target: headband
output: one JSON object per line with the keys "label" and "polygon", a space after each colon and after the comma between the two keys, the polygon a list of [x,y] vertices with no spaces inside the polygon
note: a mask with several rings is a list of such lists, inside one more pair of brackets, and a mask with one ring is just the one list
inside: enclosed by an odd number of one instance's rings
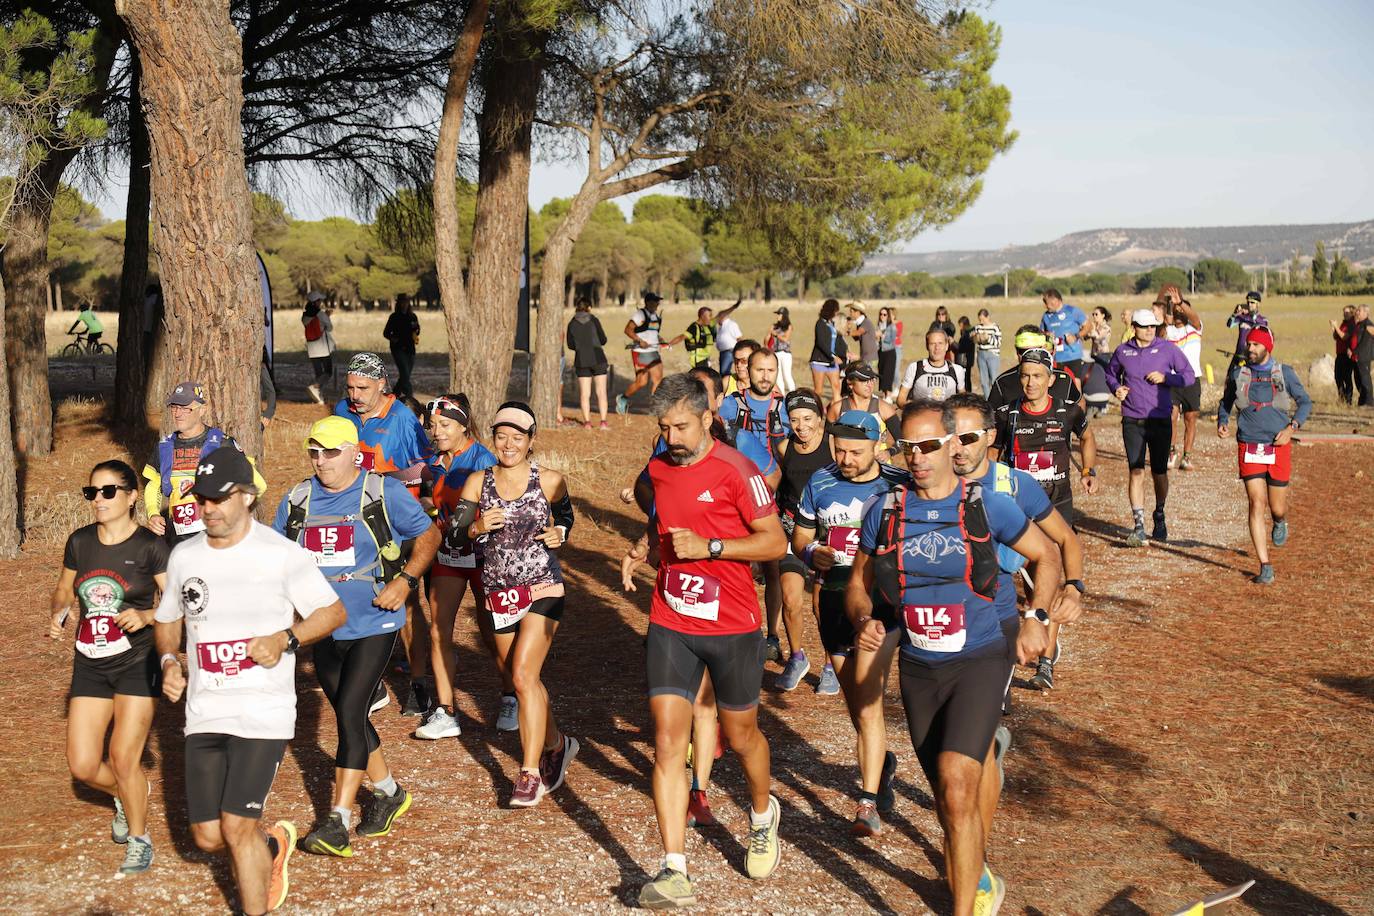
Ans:
{"label": "headband", "polygon": [[360,352],[353,356],[348,365],[347,374],[373,379],[383,379],[386,375],[385,367],[380,357],[370,352]]}
{"label": "headband", "polygon": [[470,421],[468,413],[456,395],[444,395],[426,404],[426,411],[432,415],[436,413],[458,422],[465,427],[469,427]]}

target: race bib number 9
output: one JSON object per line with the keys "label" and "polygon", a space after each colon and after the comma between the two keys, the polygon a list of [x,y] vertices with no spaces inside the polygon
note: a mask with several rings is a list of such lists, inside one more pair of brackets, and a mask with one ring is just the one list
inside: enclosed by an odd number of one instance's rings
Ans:
{"label": "race bib number 9", "polygon": [[312,555],[318,567],[356,567],[354,544],[355,530],[352,524],[310,526],[304,529],[302,542],[304,546]]}
{"label": "race bib number 9", "polygon": [[264,681],[263,670],[248,654],[249,639],[220,642],[197,642],[196,651],[200,687],[211,690],[234,689],[260,686]]}
{"label": "race bib number 9", "polygon": [[1244,461],[1249,464],[1264,465],[1275,465],[1277,460],[1276,450],[1274,446],[1260,443],[1246,443],[1244,450]]}
{"label": "race bib number 9", "polygon": [[966,640],[965,617],[965,608],[963,604],[944,605],[903,605],[904,630],[911,645],[922,650],[941,653],[955,653],[963,648]]}
{"label": "race bib number 9", "polygon": [[1016,468],[1025,471],[1038,481],[1054,480],[1055,472],[1053,453],[1049,451],[1036,451],[1030,452],[1016,453],[1015,464]]}
{"label": "race bib number 9", "polygon": [[668,567],[665,574],[663,586],[663,596],[669,607],[681,615],[715,622],[719,617],[719,580],[709,575],[687,572]]}
{"label": "race bib number 9", "polygon": [[860,543],[862,529],[845,527],[832,527],[827,530],[826,545],[834,550],[836,555],[835,566],[852,566]]}
{"label": "race bib number 9", "polygon": [[204,523],[200,516],[200,508],[197,502],[193,500],[170,506],[170,514],[174,532],[178,537],[197,533],[205,529]]}
{"label": "race bib number 9", "polygon": [[487,606],[492,615],[494,626],[498,630],[513,626],[527,615],[532,605],[531,589],[525,585],[494,590],[487,594]]}
{"label": "race bib number 9", "polygon": [[131,645],[126,635],[116,622],[114,616],[106,615],[97,615],[81,618],[76,640],[77,650],[87,657],[93,659],[104,658],[119,654],[129,649]]}

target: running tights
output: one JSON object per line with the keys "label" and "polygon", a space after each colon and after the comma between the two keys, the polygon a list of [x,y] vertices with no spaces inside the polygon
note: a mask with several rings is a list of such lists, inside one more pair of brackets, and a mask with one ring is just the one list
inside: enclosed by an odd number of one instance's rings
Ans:
{"label": "running tights", "polygon": [[365,771],[370,753],[380,747],[380,738],[368,719],[373,692],[383,675],[391,657],[397,633],[392,632],[349,640],[336,640],[327,636],[314,647],[314,664],[320,685],[335,711],[338,735],[338,744],[335,761],[337,768]]}

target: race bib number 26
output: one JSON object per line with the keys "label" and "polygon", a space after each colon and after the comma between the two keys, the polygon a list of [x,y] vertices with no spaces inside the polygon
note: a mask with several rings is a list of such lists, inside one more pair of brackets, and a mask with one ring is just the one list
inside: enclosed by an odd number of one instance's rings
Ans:
{"label": "race bib number 26", "polygon": [[189,535],[204,530],[204,523],[200,516],[199,504],[193,500],[170,506],[170,512],[174,533],[179,536]]}

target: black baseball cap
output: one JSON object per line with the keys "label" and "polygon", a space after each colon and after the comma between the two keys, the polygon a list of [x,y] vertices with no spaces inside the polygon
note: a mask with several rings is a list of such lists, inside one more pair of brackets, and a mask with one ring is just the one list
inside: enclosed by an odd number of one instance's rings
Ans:
{"label": "black baseball cap", "polygon": [[651,291],[644,293],[643,298],[645,302],[658,302],[662,301],[663,297],[656,293]]}
{"label": "black baseball cap", "polygon": [[879,374],[868,363],[861,361],[855,361],[847,367],[844,374],[846,379],[855,380],[876,380]]}
{"label": "black baseball cap", "polygon": [[235,486],[254,487],[254,470],[247,456],[234,445],[222,445],[201,458],[191,490],[193,494],[212,499],[221,499],[230,493]]}

